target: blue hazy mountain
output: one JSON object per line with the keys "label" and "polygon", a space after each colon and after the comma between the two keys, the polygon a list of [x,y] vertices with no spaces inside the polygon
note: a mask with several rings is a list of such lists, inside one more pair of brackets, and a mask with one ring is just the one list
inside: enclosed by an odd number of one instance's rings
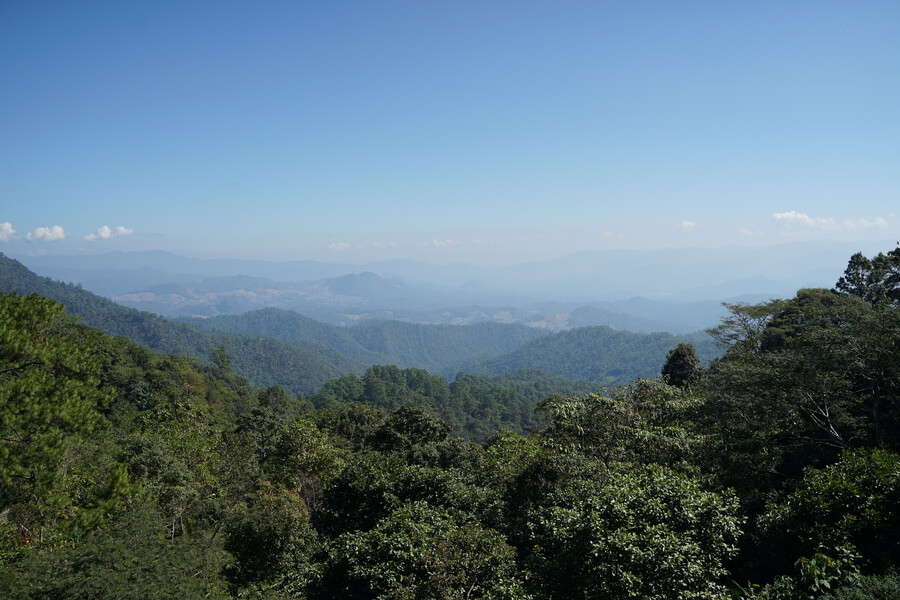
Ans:
{"label": "blue hazy mountain", "polygon": [[511,351],[523,344],[547,335],[546,331],[522,325],[482,322],[466,326],[413,324],[392,320],[372,319],[351,327],[331,325],[306,317],[295,312],[272,308],[236,315],[226,315],[205,319],[190,319],[192,323],[206,330],[269,336],[294,343],[311,343],[332,349],[360,364],[393,364],[402,368],[411,367],[422,368],[436,374],[448,377],[454,376],[459,365],[476,357],[497,356]]}
{"label": "blue hazy mountain", "polygon": [[[173,321],[148,312],[125,307],[72,284],[37,275],[15,260],[0,255],[0,292],[33,293],[58,300],[87,325],[121,336],[158,352],[206,358],[214,347],[224,347],[232,357],[235,372],[248,378],[255,386],[280,385],[292,392],[312,393],[327,381],[348,373],[362,373],[369,364],[388,364],[426,369],[449,378],[461,371],[500,374],[527,369],[540,369],[549,374],[607,384],[627,383],[637,376],[654,376],[661,367],[666,351],[684,338],[664,333],[645,334],[617,331],[607,327],[578,328],[551,335],[541,328],[484,321],[470,325],[423,325],[391,320],[368,320],[350,328],[320,323],[296,313],[274,309],[200,320],[190,323]],[[359,291],[356,281],[343,291]],[[253,279],[244,284],[259,284]]]}
{"label": "blue hazy mountain", "polygon": [[[39,274],[72,282],[131,307],[169,316],[211,316],[240,313],[270,307],[291,310],[327,323],[348,325],[371,319],[392,319],[419,323],[466,324],[488,321],[523,324],[555,331],[582,326],[602,325],[642,332],[662,331],[687,332],[715,325],[722,314],[721,301],[759,301],[774,297],[789,297],[800,287],[831,287],[840,275],[847,256],[864,247],[841,242],[807,242],[768,247],[687,248],[646,251],[623,250],[582,252],[554,259],[499,267],[488,267],[463,264],[436,265],[407,260],[383,261],[360,265],[306,261],[272,261],[187,258],[164,252],[118,252],[94,255],[20,257],[23,262]],[[872,241],[874,249],[884,245]]]}

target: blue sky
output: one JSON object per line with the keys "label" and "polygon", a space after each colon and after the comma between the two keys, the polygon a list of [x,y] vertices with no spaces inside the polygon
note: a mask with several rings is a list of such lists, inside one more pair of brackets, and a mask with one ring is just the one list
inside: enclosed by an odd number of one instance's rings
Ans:
{"label": "blue sky", "polygon": [[503,264],[545,258],[587,249],[768,244],[805,239],[900,240],[900,3],[893,2],[57,2],[4,1],[0,9],[0,252],[26,254],[161,249],[192,256],[364,261],[395,258]]}

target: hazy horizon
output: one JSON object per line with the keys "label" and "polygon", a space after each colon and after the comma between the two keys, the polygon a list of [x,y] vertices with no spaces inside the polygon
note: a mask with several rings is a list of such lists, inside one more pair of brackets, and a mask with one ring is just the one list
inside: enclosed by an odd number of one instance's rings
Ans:
{"label": "hazy horizon", "polygon": [[[185,259],[205,261],[241,261],[271,263],[313,262],[336,265],[345,265],[363,268],[372,264],[402,262],[449,267],[460,265],[489,269],[514,267],[536,263],[548,263],[586,254],[613,255],[618,253],[632,255],[657,255],[668,252],[683,252],[712,253],[720,251],[751,252],[765,253],[776,249],[825,247],[844,250],[848,260],[852,253],[861,252],[867,256],[890,250],[900,242],[884,238],[863,240],[836,240],[822,239],[778,241],[767,244],[726,244],[715,246],[686,245],[682,246],[638,247],[615,247],[566,251],[534,257],[523,256],[511,257],[508,261],[486,262],[479,256],[474,256],[475,260],[428,260],[433,257],[409,256],[381,257],[357,253],[357,260],[350,260],[350,255],[337,256],[327,255],[320,259],[305,257],[255,257],[254,252],[244,256],[226,252],[220,254],[182,253],[159,247],[142,249],[136,248],[118,248],[107,246],[79,247],[75,248],[58,245],[47,248],[25,243],[6,243],[0,250],[10,257],[23,261],[60,258],[97,257],[116,254],[135,255],[159,253]],[[836,266],[823,260],[819,265]],[[56,253],[49,250],[62,250]]]}

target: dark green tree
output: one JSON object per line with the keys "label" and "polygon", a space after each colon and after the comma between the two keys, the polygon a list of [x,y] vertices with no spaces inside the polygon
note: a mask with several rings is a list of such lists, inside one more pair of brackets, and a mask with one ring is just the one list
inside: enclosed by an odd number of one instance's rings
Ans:
{"label": "dark green tree", "polygon": [[897,307],[900,303],[900,245],[886,254],[880,253],[872,259],[867,258],[861,253],[856,253],[851,257],[843,275],[837,282],[834,289],[838,292],[857,296],[876,306],[887,305]]}
{"label": "dark green tree", "polygon": [[254,493],[231,509],[226,526],[225,549],[231,553],[235,560],[234,565],[226,569],[227,578],[238,589],[254,587],[258,590],[272,590],[294,596],[302,595],[313,574],[312,556],[318,548],[317,536],[310,526],[305,504],[297,492],[262,482]]}
{"label": "dark green tree", "polygon": [[819,289],[800,290],[794,299],[780,302],[773,313],[770,306],[760,308],[768,314],[764,328],[756,334],[752,349],[738,341],[712,366],[704,380],[701,392],[708,400],[705,417],[719,446],[725,484],[735,487],[746,501],[755,495],[757,508],[761,508],[764,496],[774,489],[786,488],[801,477],[804,466],[823,466],[838,459],[841,449],[885,444],[897,448],[900,419],[900,355],[896,341],[900,338],[900,310],[877,308],[857,297]]}
{"label": "dark green tree", "polygon": [[175,598],[208,598],[212,600],[224,600],[229,597],[225,583],[220,576],[225,557],[218,539],[204,535],[196,537],[181,536],[173,538],[155,515],[153,506],[138,499],[113,520],[100,529],[80,539],[61,543],[57,547],[28,553],[14,572],[0,561],[0,592],[5,600],[33,600],[37,598],[59,600],[118,600],[125,598],[160,600]]}
{"label": "dark green tree", "polygon": [[763,332],[768,322],[783,306],[785,300],[772,300],[764,303],[753,305],[745,303],[722,303],[730,313],[722,319],[718,326],[705,330],[721,347],[725,348],[732,357],[751,354],[759,349]]}
{"label": "dark green tree", "polygon": [[406,451],[418,445],[440,442],[446,439],[449,435],[451,428],[446,422],[431,415],[424,408],[407,405],[403,405],[391,414],[373,435],[373,446],[382,450]]}
{"label": "dark green tree", "polygon": [[13,293],[0,295],[0,509],[14,501],[29,498],[49,499],[51,490],[57,489],[62,475],[59,466],[68,445],[96,431],[104,425],[104,419],[98,410],[106,406],[112,398],[112,391],[100,388],[100,362],[93,352],[95,333],[72,324],[61,304],[34,295],[25,297]]}
{"label": "dark green tree", "polygon": [[788,555],[788,559],[819,552],[834,556],[841,547],[855,547],[861,554],[868,567],[880,572],[896,565],[900,550],[900,455],[881,449],[862,449],[843,452],[839,461],[822,469],[807,468],[801,484],[781,502],[772,506],[762,520],[764,533],[772,548]]}
{"label": "dark green tree", "polygon": [[258,393],[259,406],[270,411],[279,418],[287,422],[291,421],[296,415],[298,407],[298,403],[287,394],[282,387],[276,385],[265,388]]}
{"label": "dark green tree", "polygon": [[665,363],[662,368],[661,373],[664,381],[670,385],[685,388],[696,382],[700,376],[700,360],[693,345],[689,343],[680,342],[676,347],[669,350]]}

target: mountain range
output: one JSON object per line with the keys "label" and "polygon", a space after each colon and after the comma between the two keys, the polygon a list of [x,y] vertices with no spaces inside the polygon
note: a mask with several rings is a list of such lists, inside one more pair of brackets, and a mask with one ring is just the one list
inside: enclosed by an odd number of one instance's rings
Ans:
{"label": "mountain range", "polygon": [[[555,375],[609,384],[628,383],[636,377],[656,377],[669,348],[686,339],[697,342],[700,355],[709,360],[716,353],[709,341],[696,337],[616,331],[608,327],[588,327],[554,333],[520,324],[483,322],[470,325],[415,324],[388,320],[367,320],[350,327],[329,324],[289,311],[269,309],[232,316],[177,321],[121,305],[72,284],[41,277],[16,260],[0,255],[0,291],[40,295],[58,300],[85,323],[165,354],[182,354],[206,360],[213,348],[222,347],[231,356],[235,372],[248,378],[257,387],[279,384],[292,393],[314,393],[327,381],[349,373],[361,374],[371,364],[388,364],[426,369],[449,378],[458,371],[497,374],[536,368]],[[556,360],[547,360],[546,351],[558,354]]]}
{"label": "mountain range", "polygon": [[497,267],[461,264],[437,265],[408,261],[383,261],[360,265],[306,261],[272,261],[188,258],[160,251],[53,256],[20,256],[21,261],[39,274],[78,284],[123,305],[171,317],[208,317],[237,314],[272,307],[294,311],[314,319],[337,325],[349,325],[370,319],[388,319],[413,323],[462,325],[488,321],[519,324],[555,331],[600,324],[629,331],[687,333],[714,326],[724,314],[721,301],[754,303],[776,297],[788,297],[801,287],[831,287],[842,272],[838,266],[859,247],[843,243],[809,242],[769,247],[685,248],[654,251],[583,252],[547,261]]}

